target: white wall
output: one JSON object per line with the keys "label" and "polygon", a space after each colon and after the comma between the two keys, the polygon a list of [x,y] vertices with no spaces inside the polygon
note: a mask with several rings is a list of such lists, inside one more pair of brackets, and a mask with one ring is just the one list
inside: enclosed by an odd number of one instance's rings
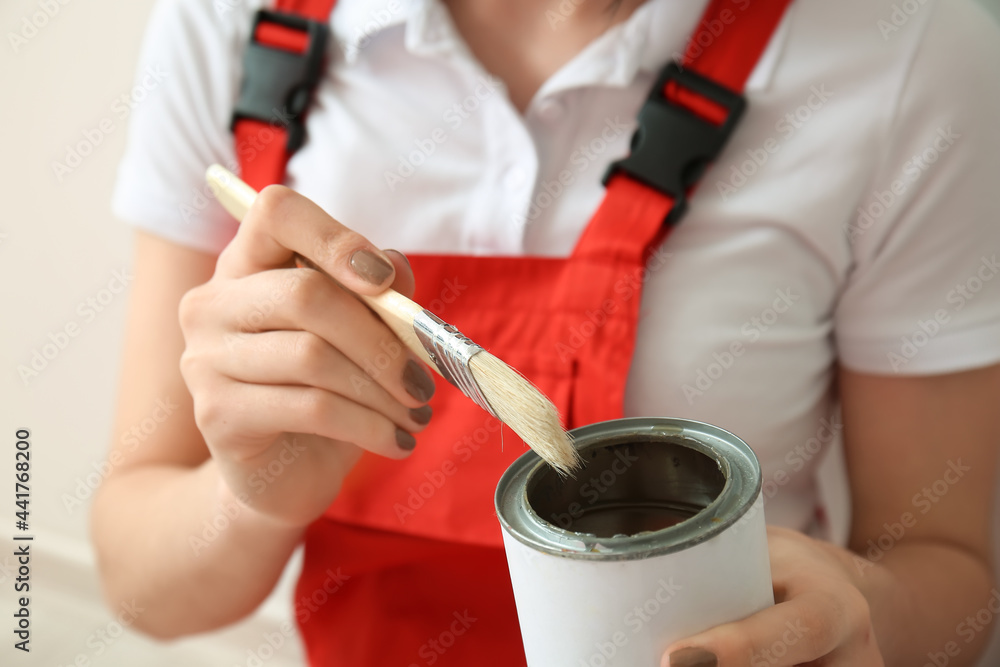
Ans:
{"label": "white wall", "polygon": [[[224,632],[163,645],[132,633],[123,636],[99,596],[91,547],[87,540],[87,506],[66,509],[62,495],[72,494],[103,459],[110,437],[127,295],[119,293],[90,320],[76,309],[86,298],[100,298],[114,272],[130,267],[130,230],[112,217],[108,206],[116,165],[123,151],[126,129],[112,105],[119,96],[129,93],[141,35],[152,1],[48,0],[59,12],[15,51],[7,33],[23,31],[22,18],[40,11],[39,0],[4,0],[0,5],[0,133],[0,186],[5,210],[0,216],[0,351],[0,501],[0,633],[0,665],[70,665],[81,656],[94,665],[193,666],[246,665],[249,649],[256,649],[290,612],[289,580],[255,617]],[[32,429],[31,531],[34,535],[32,570],[32,653],[25,657],[10,647],[13,598],[11,566],[14,431],[22,426]],[[50,163],[65,160],[66,144],[75,144],[107,118],[113,128],[77,168],[59,180]],[[72,322],[80,332],[25,385],[15,367],[30,364],[32,353]],[[298,639],[290,639],[266,665],[280,667],[303,664]],[[103,638],[118,635],[109,645]]]}
{"label": "white wall", "polygon": [[[93,554],[86,537],[86,507],[66,508],[63,495],[72,495],[103,460],[110,432],[126,296],[118,293],[90,320],[76,309],[83,300],[100,297],[114,273],[130,266],[129,230],[110,216],[108,205],[116,165],[124,147],[125,125],[111,108],[114,100],[131,89],[132,69],[151,0],[4,0],[0,5],[0,26],[5,37],[0,48],[0,130],[3,134],[0,182],[4,211],[0,217],[0,351],[0,508],[0,554],[11,553],[13,483],[10,468],[15,428],[32,429],[32,464],[31,531],[33,535],[32,652],[29,656],[13,655],[8,627],[14,607],[9,555],[0,555],[0,619],[0,664],[79,665],[246,665],[252,651],[289,615],[291,570],[277,591],[256,616],[228,630],[164,645],[127,632],[123,637],[101,601],[95,579]],[[79,166],[59,180],[53,172],[52,161],[63,161],[67,144],[75,144],[107,118],[113,128]],[[74,322],[80,329],[37,376],[22,382],[16,366],[30,364],[33,353]],[[22,32],[24,19],[39,12],[40,4],[59,8],[49,21],[15,49],[8,34]],[[289,641],[267,663],[268,667],[302,664],[298,641]],[[999,15],[1000,0],[986,0]],[[999,646],[994,658],[988,665],[1000,664]],[[116,635],[110,644],[100,637]]]}

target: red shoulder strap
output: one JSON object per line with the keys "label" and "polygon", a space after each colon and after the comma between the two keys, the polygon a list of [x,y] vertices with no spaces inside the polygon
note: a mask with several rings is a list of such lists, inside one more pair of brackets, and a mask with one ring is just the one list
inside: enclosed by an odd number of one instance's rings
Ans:
{"label": "red shoulder strap", "polygon": [[[282,121],[280,110],[275,110],[273,116],[266,119],[244,117],[233,120],[233,129],[237,155],[242,179],[258,190],[270,184],[281,183],[284,179],[286,165],[297,146],[289,146],[289,129]],[[250,43],[274,50],[277,58],[282,58],[282,53],[303,55],[312,47],[322,46],[310,43],[310,34],[306,31],[266,20],[266,12],[261,12],[258,16]],[[325,26],[337,0],[275,0],[274,11],[314,21]],[[296,116],[301,123],[309,97],[300,102],[302,108]],[[244,71],[244,78],[251,74]]]}
{"label": "red shoulder strap", "polygon": [[[746,82],[759,60],[791,0],[770,0],[751,2],[744,0],[713,0],[705,12],[696,31],[689,40],[682,65],[732,91],[742,91]],[[673,87],[664,91],[668,98],[717,123],[723,122],[718,107],[705,104],[705,100],[683,89]]]}
{"label": "red shoulder strap", "polygon": [[337,0],[276,0],[274,8],[278,11],[299,15],[314,20],[325,23],[327,22]]}
{"label": "red shoulder strap", "polygon": [[[741,93],[750,74],[758,62],[791,0],[711,0],[689,41],[683,61],[677,71],[689,70],[734,94]],[[649,185],[626,171],[615,171],[613,164],[606,182],[605,197],[580,239],[574,252],[578,255],[632,254],[646,251],[660,244],[684,211],[674,211],[677,199],[667,192]],[[713,127],[725,127],[727,122],[735,123],[743,106],[734,112],[679,83],[676,78],[668,78],[660,91],[654,88],[645,106],[667,104],[688,111]],[[655,142],[655,138],[648,136],[655,128],[643,128],[644,107],[637,136],[633,138],[633,155],[638,144]],[[697,183],[690,183],[687,192],[692,192]],[[672,224],[664,226],[669,217]]]}

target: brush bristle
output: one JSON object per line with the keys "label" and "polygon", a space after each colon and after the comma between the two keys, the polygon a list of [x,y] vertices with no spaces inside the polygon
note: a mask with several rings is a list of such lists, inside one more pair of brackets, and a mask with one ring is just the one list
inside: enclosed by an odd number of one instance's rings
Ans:
{"label": "brush bristle", "polygon": [[563,475],[570,475],[582,466],[582,461],[570,438],[561,425],[558,412],[553,404],[530,382],[501,360],[486,351],[475,353],[469,362],[472,373],[482,392],[500,419],[519,435],[539,456]]}

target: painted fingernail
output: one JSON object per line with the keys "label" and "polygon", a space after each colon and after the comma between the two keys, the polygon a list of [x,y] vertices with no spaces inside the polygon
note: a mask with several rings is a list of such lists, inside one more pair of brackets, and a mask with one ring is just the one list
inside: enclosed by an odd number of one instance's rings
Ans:
{"label": "painted fingernail", "polygon": [[374,285],[381,285],[389,278],[394,269],[391,263],[369,250],[362,249],[356,251],[352,254],[349,262],[352,269],[360,278]]}
{"label": "painted fingernail", "polygon": [[670,667],[717,667],[718,663],[717,656],[713,653],[701,648],[695,647],[689,647],[675,651],[670,654],[669,663]]}
{"label": "painted fingernail", "polygon": [[425,405],[418,408],[411,409],[409,410],[410,418],[416,423],[422,425],[429,423],[432,415],[432,409],[430,405]]}
{"label": "painted fingernail", "polygon": [[416,360],[410,359],[407,363],[404,369],[402,380],[404,388],[412,397],[422,402],[428,401],[434,393],[435,388],[433,381],[427,373]]}
{"label": "painted fingernail", "polygon": [[413,435],[401,429],[397,428],[396,431],[396,438],[398,446],[402,449],[408,451],[414,449],[416,444],[416,440]]}

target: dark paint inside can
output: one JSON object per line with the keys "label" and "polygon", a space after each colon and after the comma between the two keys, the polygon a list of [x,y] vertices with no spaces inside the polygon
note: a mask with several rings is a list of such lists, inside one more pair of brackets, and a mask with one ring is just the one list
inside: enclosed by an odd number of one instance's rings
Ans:
{"label": "dark paint inside can", "polygon": [[608,442],[581,451],[586,465],[571,478],[564,478],[549,467],[538,468],[526,483],[527,504],[540,519],[563,530],[603,538],[629,536],[662,530],[681,523],[695,516],[718,498],[726,484],[726,478],[717,460],[684,444],[656,439],[637,439],[634,435],[626,441]]}

